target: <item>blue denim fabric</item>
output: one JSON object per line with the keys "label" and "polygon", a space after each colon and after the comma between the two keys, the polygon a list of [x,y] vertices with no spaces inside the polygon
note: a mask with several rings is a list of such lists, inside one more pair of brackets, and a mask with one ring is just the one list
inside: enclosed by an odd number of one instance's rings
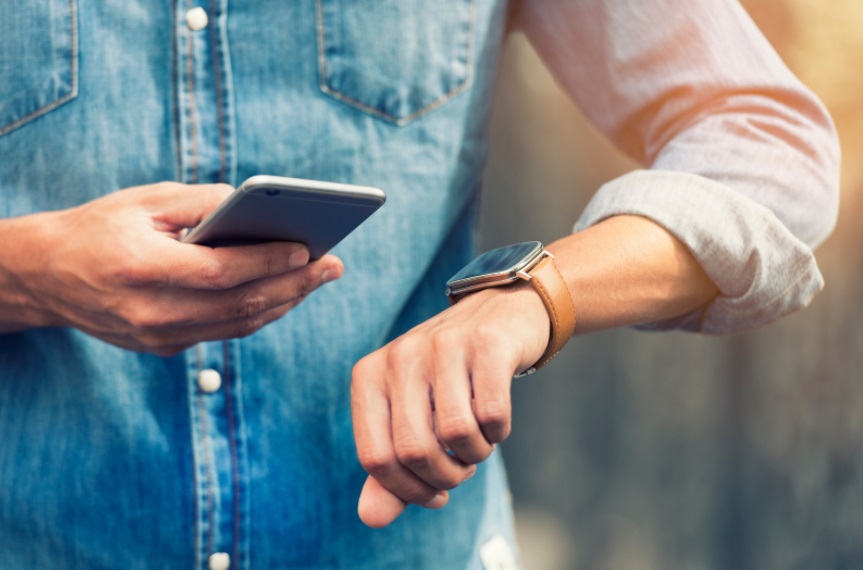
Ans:
{"label": "blue denim fabric", "polygon": [[[490,0],[397,1],[363,5],[340,0],[207,2],[209,26],[192,33],[183,19],[188,5],[152,1],[98,2],[42,0],[0,5],[0,216],[69,207],[125,187],[162,180],[237,183],[259,173],[370,184],[387,189],[388,205],[335,251],[347,263],[344,279],[316,293],[283,320],[242,341],[203,344],[172,360],[124,351],[70,329],[35,330],[0,338],[0,568],[205,568],[211,552],[229,552],[233,568],[478,568],[480,546],[498,534],[513,543],[510,507],[501,461],[495,457],[451,497],[453,506],[436,513],[413,507],[392,526],[379,531],[363,527],[355,512],[365,474],[356,460],[350,423],[349,386],[352,365],[407,322],[425,318],[445,306],[442,283],[470,257],[474,203],[485,152],[484,132],[506,13],[504,4]],[[196,376],[206,368],[220,371],[224,384],[215,394],[200,391]]]}
{"label": "blue denim fabric", "polygon": [[[204,4],[210,25],[191,32],[183,17],[197,2],[36,0],[0,4],[0,218],[69,207],[126,187],[164,180],[236,183],[260,173],[376,185],[388,191],[388,204],[335,250],[347,264],[344,278],[318,291],[285,318],[244,340],[202,344],[171,360],[125,351],[69,329],[37,329],[0,336],[0,563],[3,570],[42,568],[204,568],[211,553],[228,552],[234,568],[482,568],[480,551],[493,537],[502,536],[514,551],[510,505],[500,458],[494,454],[472,479],[453,492],[449,506],[437,512],[412,507],[386,530],[368,530],[356,517],[356,502],[364,477],[353,446],[348,393],[352,364],[387,340],[445,307],[441,284],[472,256],[472,232],[493,82],[505,27],[506,3],[494,0],[393,0],[362,4],[348,0],[214,0]],[[732,216],[734,227],[769,222],[775,231],[751,233],[744,244],[764,259],[778,259],[788,247],[811,260],[811,251],[797,242],[821,231],[802,205],[768,202],[776,217],[730,179],[689,185],[696,173],[671,176],[666,183],[695,197],[715,192],[717,216]],[[601,55],[602,32],[623,24],[597,2],[570,3],[597,9],[588,22],[564,18],[563,2],[535,3],[572,26],[554,37],[532,35],[565,85],[577,79],[582,60],[551,57],[551,53],[591,55],[597,78],[617,60]],[[758,36],[741,15],[721,2],[698,1],[650,9],[687,13],[686,5],[713,6],[742,37]],[[710,228],[673,215],[665,224],[680,236],[703,235]],[[780,62],[752,62],[763,82],[785,81]],[[196,378],[206,368],[220,372],[224,384],[215,393],[202,392]],[[810,136],[831,143],[828,117],[812,112]],[[645,74],[634,93],[657,91],[668,74]],[[787,290],[782,308],[805,304],[813,289]],[[724,254],[688,241],[707,268]],[[616,213],[600,193],[591,220]],[[662,211],[663,200],[652,191],[639,212]],[[748,291],[745,271],[725,276],[736,288]],[[681,151],[666,169],[687,171],[687,154]],[[718,59],[731,51],[714,40],[706,49]],[[796,82],[786,87],[802,102],[813,100]],[[613,110],[587,108],[599,124]],[[755,273],[770,268],[792,273],[784,264],[755,265]],[[735,210],[728,210],[724,192],[734,196]],[[645,135],[654,144],[669,132]],[[720,128],[709,144],[726,139]]]}

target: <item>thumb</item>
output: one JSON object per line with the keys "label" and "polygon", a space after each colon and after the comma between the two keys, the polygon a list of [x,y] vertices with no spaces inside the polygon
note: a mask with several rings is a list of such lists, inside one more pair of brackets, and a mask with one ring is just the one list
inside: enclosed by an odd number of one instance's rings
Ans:
{"label": "thumb", "polygon": [[226,184],[189,185],[176,183],[165,183],[156,185],[147,193],[146,202],[153,214],[153,218],[171,230],[193,227],[197,225],[222,203],[233,192],[233,188]]}
{"label": "thumb", "polygon": [[359,500],[358,509],[359,516],[363,523],[372,528],[382,528],[394,521],[407,507],[407,503],[386,489],[374,477],[368,476],[363,487]]}

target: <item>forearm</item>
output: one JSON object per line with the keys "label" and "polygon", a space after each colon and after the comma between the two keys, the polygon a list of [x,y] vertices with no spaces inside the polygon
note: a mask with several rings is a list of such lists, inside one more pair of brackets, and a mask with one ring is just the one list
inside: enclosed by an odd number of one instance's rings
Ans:
{"label": "forearm", "polygon": [[708,303],[719,291],[704,272],[688,248],[658,224],[640,216],[615,216],[585,230],[568,236],[549,245],[548,249],[555,255],[557,265],[569,287],[575,305],[577,318],[576,333],[580,334],[613,327],[648,323],[686,314]]}

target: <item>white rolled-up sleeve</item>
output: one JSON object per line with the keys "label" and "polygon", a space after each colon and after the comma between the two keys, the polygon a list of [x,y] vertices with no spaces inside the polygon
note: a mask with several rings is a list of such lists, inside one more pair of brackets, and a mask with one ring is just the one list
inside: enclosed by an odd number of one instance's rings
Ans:
{"label": "white rolled-up sleeve", "polygon": [[646,328],[675,328],[716,334],[734,332],[764,324],[806,306],[824,285],[812,249],[832,231],[838,210],[839,145],[833,124],[823,104],[790,72],[739,4],[729,0],[579,0],[530,0],[522,7],[522,24],[528,36],[560,84],[584,111],[587,118],[622,150],[647,167],[611,181],[599,189],[576,224],[576,231],[618,214],[642,215],[656,222],[685,244],[721,292],[706,306],[684,317],[650,325]]}

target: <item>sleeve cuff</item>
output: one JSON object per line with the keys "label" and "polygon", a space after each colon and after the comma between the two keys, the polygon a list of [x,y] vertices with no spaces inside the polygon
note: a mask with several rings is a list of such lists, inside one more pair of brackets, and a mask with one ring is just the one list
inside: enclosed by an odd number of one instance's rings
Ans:
{"label": "sleeve cuff", "polygon": [[770,322],[805,307],[823,287],[824,282],[811,249],[786,228],[771,211],[722,184],[697,175],[680,172],[637,170],[614,180],[601,187],[575,225],[576,232],[616,215],[641,215],[662,226],[688,247],[720,292],[709,304],[687,315],[638,327],[651,330],[679,329],[710,334],[725,334],[750,329]]}

